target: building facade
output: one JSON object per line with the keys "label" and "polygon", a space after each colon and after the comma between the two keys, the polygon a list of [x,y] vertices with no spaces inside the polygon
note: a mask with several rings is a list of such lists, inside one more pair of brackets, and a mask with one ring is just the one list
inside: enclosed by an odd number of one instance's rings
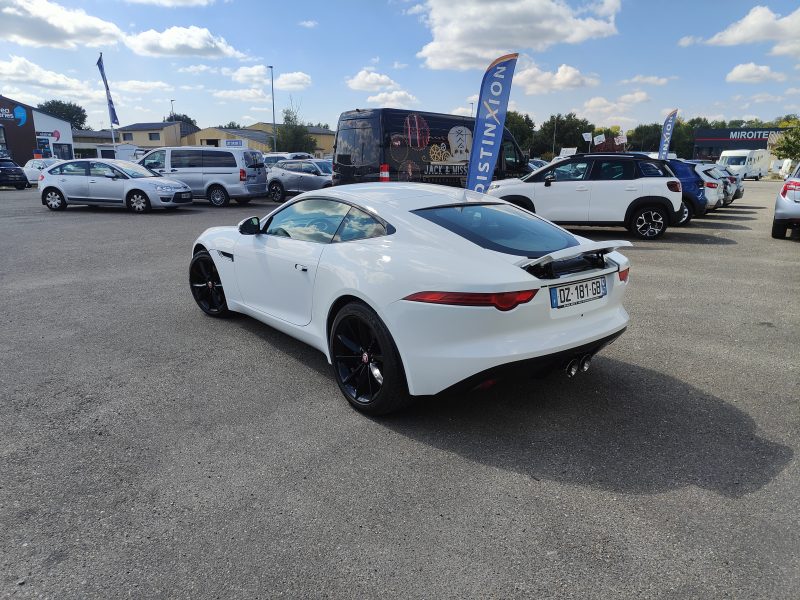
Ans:
{"label": "building facade", "polygon": [[28,105],[0,95],[0,156],[9,156],[19,164],[25,164],[28,160],[38,157],[55,157],[65,159],[73,159],[73,142],[71,126],[69,122],[44,112]]}
{"label": "building facade", "polygon": [[716,160],[724,150],[744,150],[767,149],[771,134],[779,133],[787,130],[787,128],[763,127],[758,128],[712,129],[696,129],[694,143],[693,158]]}

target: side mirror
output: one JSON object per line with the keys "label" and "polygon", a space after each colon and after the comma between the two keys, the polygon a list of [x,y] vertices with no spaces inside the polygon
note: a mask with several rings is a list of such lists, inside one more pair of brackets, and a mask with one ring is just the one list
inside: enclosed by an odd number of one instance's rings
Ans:
{"label": "side mirror", "polygon": [[107,170],[104,174],[104,177],[111,179],[117,179],[117,175],[115,173],[108,171]]}
{"label": "side mirror", "polygon": [[553,181],[555,181],[555,177],[551,174],[548,174],[544,179],[544,186],[546,187],[550,187]]}
{"label": "side mirror", "polygon": [[261,233],[260,220],[257,216],[253,216],[240,222],[238,229],[241,235],[256,235]]}

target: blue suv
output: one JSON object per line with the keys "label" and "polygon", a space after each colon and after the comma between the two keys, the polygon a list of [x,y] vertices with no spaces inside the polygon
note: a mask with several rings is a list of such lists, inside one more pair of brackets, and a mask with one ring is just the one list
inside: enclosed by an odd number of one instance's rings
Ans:
{"label": "blue suv", "polygon": [[704,215],[707,209],[707,200],[705,194],[705,190],[703,181],[696,172],[694,164],[678,159],[668,159],[667,162],[681,183],[682,191],[682,208],[683,213],[678,225],[685,225],[689,223],[693,217],[698,217]]}

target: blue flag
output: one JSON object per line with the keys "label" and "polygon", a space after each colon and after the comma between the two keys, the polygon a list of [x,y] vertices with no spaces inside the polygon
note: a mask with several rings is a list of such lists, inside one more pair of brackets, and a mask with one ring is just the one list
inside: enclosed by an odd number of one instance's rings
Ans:
{"label": "blue flag", "polygon": [[97,63],[105,88],[107,99],[110,120],[111,124],[119,125],[119,122],[111,96],[110,91],[104,69],[102,54],[101,52]]}
{"label": "blue flag", "polygon": [[468,169],[466,189],[484,193],[492,179],[496,163],[502,148],[502,140],[509,96],[518,54],[514,53],[497,58],[487,69],[482,81]]}
{"label": "blue flag", "polygon": [[674,124],[678,113],[678,109],[675,109],[667,115],[662,128],[661,141],[660,140],[658,158],[664,160],[668,158],[668,154],[671,138],[674,128]]}

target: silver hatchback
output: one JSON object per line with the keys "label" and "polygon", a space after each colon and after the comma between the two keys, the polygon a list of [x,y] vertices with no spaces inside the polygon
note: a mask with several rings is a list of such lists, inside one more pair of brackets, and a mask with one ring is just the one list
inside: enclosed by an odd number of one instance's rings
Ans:
{"label": "silver hatchback", "polygon": [[786,180],[776,198],[773,224],[772,229],[772,237],[778,239],[785,239],[787,230],[791,228],[795,229],[800,228],[800,166],[799,164],[792,176]]}
{"label": "silver hatchback", "polygon": [[320,159],[310,159],[308,160],[289,160],[276,163],[269,172],[268,195],[269,199],[280,203],[289,195],[332,186],[332,165],[331,161]]}

